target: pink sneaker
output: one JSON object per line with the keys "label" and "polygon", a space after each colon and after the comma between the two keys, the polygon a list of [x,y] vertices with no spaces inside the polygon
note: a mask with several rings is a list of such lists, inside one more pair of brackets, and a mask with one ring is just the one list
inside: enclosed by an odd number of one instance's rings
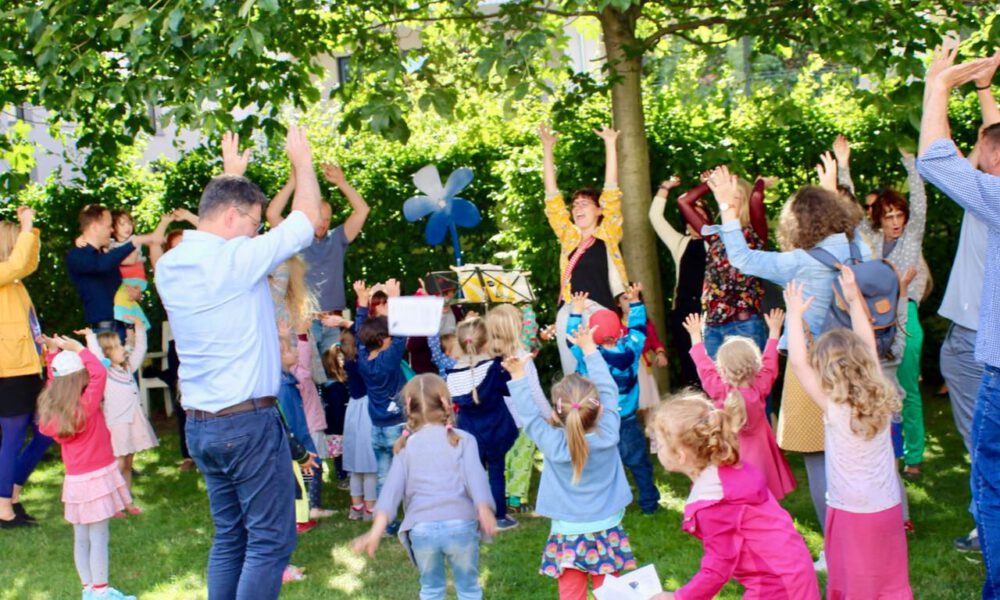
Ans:
{"label": "pink sneaker", "polygon": [[282,584],[299,581],[302,581],[305,577],[303,569],[290,564],[285,569],[282,576]]}

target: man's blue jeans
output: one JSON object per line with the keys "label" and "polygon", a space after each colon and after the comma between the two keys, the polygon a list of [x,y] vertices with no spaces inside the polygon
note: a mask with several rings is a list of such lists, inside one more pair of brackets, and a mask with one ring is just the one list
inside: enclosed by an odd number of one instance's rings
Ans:
{"label": "man's blue jeans", "polygon": [[270,407],[213,419],[187,418],[186,434],[190,452],[205,480],[215,529],[215,534],[208,564],[208,591],[210,600],[274,599],[280,594],[282,574],[296,545],[295,512],[295,482],[287,439],[277,408]]}
{"label": "man's blue jeans", "polygon": [[385,480],[391,466],[393,455],[393,446],[402,434],[405,425],[401,423],[397,425],[382,427],[372,425],[372,443],[377,465],[377,488],[376,493],[380,494]]}
{"label": "man's blue jeans", "polygon": [[479,600],[484,597],[478,581],[479,542],[480,538],[477,521],[469,520],[450,520],[418,523],[409,533],[409,539],[414,558],[420,573],[421,588],[419,596],[421,600],[441,600],[445,599],[446,585],[445,560],[451,565],[458,600]]}
{"label": "man's blue jeans", "polygon": [[986,574],[982,595],[983,600],[992,600],[1000,598],[1000,479],[995,475],[1000,467],[1000,368],[987,364],[981,383],[972,424],[972,483],[975,514]]}
{"label": "man's blue jeans", "polygon": [[[761,351],[766,347],[768,334],[767,327],[763,319],[758,315],[742,321],[734,321],[717,325],[704,325],[703,340],[707,355],[715,361],[717,351],[727,337],[740,336],[749,338],[756,342]],[[766,399],[765,411],[769,421],[771,416],[771,398],[770,393]]]}
{"label": "man's blue jeans", "polygon": [[653,479],[653,469],[649,457],[648,444],[636,417],[632,416],[621,421],[620,430],[619,451],[623,463],[631,472],[639,492],[639,505],[643,513],[649,514],[657,510],[660,496]]}

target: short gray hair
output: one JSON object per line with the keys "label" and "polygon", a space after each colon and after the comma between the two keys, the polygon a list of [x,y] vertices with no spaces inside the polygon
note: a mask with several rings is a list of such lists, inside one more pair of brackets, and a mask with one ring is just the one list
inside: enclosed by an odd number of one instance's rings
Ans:
{"label": "short gray hair", "polygon": [[243,176],[229,175],[221,175],[213,178],[208,184],[203,192],[200,200],[198,213],[200,217],[211,217],[214,212],[233,206],[240,208],[249,208],[255,205],[260,205],[263,210],[268,203],[268,198],[256,184]]}

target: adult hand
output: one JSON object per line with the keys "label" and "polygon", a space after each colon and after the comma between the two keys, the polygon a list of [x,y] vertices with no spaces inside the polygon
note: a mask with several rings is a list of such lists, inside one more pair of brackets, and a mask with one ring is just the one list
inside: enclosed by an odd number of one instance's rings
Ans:
{"label": "adult hand", "polygon": [[346,178],[341,167],[330,163],[323,163],[321,166],[322,171],[327,181],[337,186],[338,188],[346,184]]}
{"label": "adult hand", "polygon": [[585,356],[597,351],[597,345],[593,338],[593,334],[598,327],[588,328],[582,325],[576,329],[576,331],[568,335],[567,339],[575,345],[579,346]]}
{"label": "adult hand", "polygon": [[817,174],[822,188],[826,189],[835,193],[837,192],[837,161],[830,152],[826,152],[821,155],[821,161],[816,167]]}
{"label": "adult hand", "polygon": [[620,132],[608,126],[603,126],[600,130],[596,129],[592,131],[605,142],[605,144],[615,145]]}
{"label": "adult hand", "polygon": [[240,176],[244,175],[248,165],[251,152],[251,148],[247,148],[242,154],[239,151],[239,135],[232,132],[226,132],[223,136],[221,144],[223,165],[224,174],[231,175]]}
{"label": "adult hand", "polygon": [[914,266],[910,266],[900,279],[901,289],[907,289],[917,274],[917,270]]}
{"label": "adult hand", "polygon": [[762,181],[765,189],[769,189],[774,187],[780,182],[780,178],[776,176],[761,176],[757,178],[758,181]]}
{"label": "adult hand", "polygon": [[787,313],[790,318],[801,320],[806,311],[813,301],[815,297],[804,298],[804,288],[803,284],[791,280],[783,293],[785,301]]}
{"label": "adult hand", "polygon": [[948,89],[952,89],[975,79],[992,78],[1000,61],[1000,51],[991,56],[977,59],[949,67],[940,73],[936,80],[937,84]]}
{"label": "adult hand", "polygon": [[925,85],[929,85],[937,80],[941,73],[953,65],[957,56],[960,40],[952,36],[946,36],[940,45],[935,47],[932,54],[932,59],[926,70],[925,77]]}
{"label": "adult hand", "polygon": [[991,85],[992,81],[997,69],[997,66],[1000,65],[1000,61],[994,61],[991,68],[985,70],[977,77],[973,79],[974,83],[977,88],[986,88]]}
{"label": "adult hand", "polygon": [[286,153],[294,169],[301,169],[303,170],[312,169],[312,157],[310,145],[308,141],[305,128],[301,128],[293,125],[289,127],[286,137]]}
{"label": "adult hand", "polygon": [[197,217],[187,209],[182,207],[176,209],[171,213],[174,220],[182,220],[190,222],[193,220],[197,219]]}
{"label": "adult hand", "polygon": [[33,220],[35,216],[35,210],[25,205],[22,205],[17,208],[16,214],[20,224],[20,228],[21,232],[31,232],[33,227]]}
{"label": "adult hand", "polygon": [[736,176],[730,173],[729,168],[723,165],[714,170],[707,180],[708,185],[716,199],[720,204],[724,203],[729,204],[729,209],[723,213],[729,213],[727,216],[739,215],[743,199],[739,189],[738,180]]}
{"label": "adult hand", "polygon": [[509,356],[503,359],[501,365],[511,376],[512,380],[521,379],[525,374],[525,367],[528,357]]}
{"label": "adult hand", "polygon": [[478,519],[482,533],[488,536],[495,536],[497,532],[497,524],[494,511],[487,504],[480,504],[477,508]]}
{"label": "adult hand", "polygon": [[586,307],[587,301],[589,294],[588,292],[577,292],[572,295],[571,313],[576,314],[582,314]]}
{"label": "adult hand", "polygon": [[[143,293],[140,287],[135,285],[126,285],[125,288],[128,298],[136,303],[142,299]],[[134,315],[128,315],[123,318],[126,320],[139,319]],[[140,326],[142,321],[139,321]]]}
{"label": "adult hand", "polygon": [[764,318],[769,330],[769,337],[772,339],[778,339],[780,338],[785,317],[784,311],[780,308],[775,308],[764,315]]}
{"label": "adult hand", "polygon": [[660,191],[666,192],[679,186],[680,184],[680,178],[675,175],[666,180],[662,181],[659,188]]}
{"label": "adult hand", "polygon": [[557,132],[551,131],[545,123],[539,125],[538,130],[538,134],[544,148],[550,149],[554,147],[560,134]]}
{"label": "adult hand", "polygon": [[82,236],[79,236],[74,239],[74,243],[75,247],[80,248],[87,247],[85,246],[89,245],[87,241],[84,240]]}
{"label": "adult hand", "polygon": [[849,164],[849,159],[851,150],[849,142],[843,134],[838,134],[833,143],[833,153],[836,159],[837,164],[841,166],[845,166]]}
{"label": "adult hand", "polygon": [[702,333],[702,319],[700,313],[690,313],[685,319],[683,323],[684,329],[688,332],[693,346],[702,342],[703,338]]}
{"label": "adult hand", "polygon": [[715,169],[710,169],[702,172],[699,176],[699,180],[703,183],[707,183],[709,179],[713,173]]}

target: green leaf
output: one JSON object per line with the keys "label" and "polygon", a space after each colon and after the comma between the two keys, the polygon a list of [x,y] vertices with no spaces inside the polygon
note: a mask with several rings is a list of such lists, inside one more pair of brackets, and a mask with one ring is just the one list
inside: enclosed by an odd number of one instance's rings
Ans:
{"label": "green leaf", "polygon": [[240,8],[238,12],[238,17],[242,19],[247,17],[255,4],[255,0],[245,0]]}

